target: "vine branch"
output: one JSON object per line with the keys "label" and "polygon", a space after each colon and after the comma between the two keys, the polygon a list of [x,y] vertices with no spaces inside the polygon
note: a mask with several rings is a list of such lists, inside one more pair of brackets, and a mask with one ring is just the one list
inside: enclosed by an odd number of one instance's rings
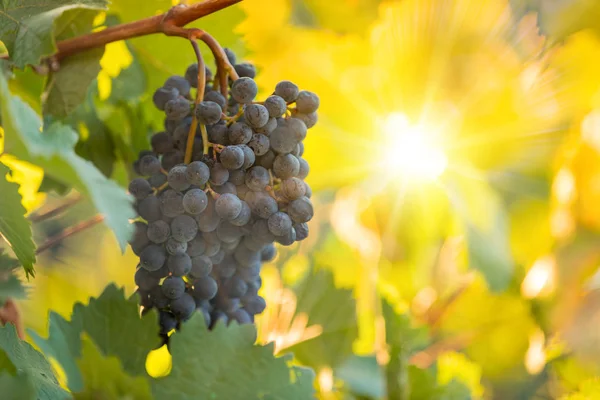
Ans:
{"label": "vine branch", "polygon": [[64,40],[57,43],[58,52],[50,58],[61,61],[60,60],[72,55],[88,50],[104,46],[109,43],[153,34],[162,33],[166,34],[165,30],[170,26],[182,27],[196,20],[240,2],[243,0],[206,0],[200,3],[188,6],[184,5],[175,6],[166,13],[132,22],[109,27],[103,30]]}

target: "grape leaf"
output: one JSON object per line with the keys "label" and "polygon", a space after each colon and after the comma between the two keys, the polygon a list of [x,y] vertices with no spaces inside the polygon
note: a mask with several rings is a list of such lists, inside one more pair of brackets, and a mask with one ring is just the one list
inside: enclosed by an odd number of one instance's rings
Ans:
{"label": "grape leaf", "polygon": [[56,46],[53,34],[55,19],[66,11],[79,8],[98,9],[106,9],[107,0],[9,0],[0,3],[0,35],[10,55],[11,60],[17,67],[22,68],[28,64],[38,64],[42,57],[50,55],[56,51]]}
{"label": "grape leaf", "polygon": [[[52,400],[68,398],[67,392],[62,389],[52,371],[52,369],[45,357],[26,342],[18,339],[15,327],[10,323],[5,326],[0,328],[0,347],[7,355],[10,360],[19,372],[19,375],[23,374],[27,374],[30,378],[38,399],[45,399]],[[15,383],[4,379],[2,383],[7,385]]]}
{"label": "grape leaf", "polygon": [[90,84],[94,81],[101,69],[100,64],[100,60],[104,52],[104,48],[99,48],[76,54],[67,58],[62,62],[59,70],[50,74],[46,88],[43,97],[46,99],[44,103],[44,114],[49,114],[59,118],[65,117],[73,112],[84,100]]}
{"label": "grape leaf", "polygon": [[114,232],[123,251],[133,230],[128,220],[136,216],[132,206],[132,198],[113,182],[107,179],[89,162],[76,155],[73,149],[77,136],[70,127],[56,123],[40,132],[42,124],[38,115],[17,96],[12,96],[8,89],[6,80],[0,75],[0,112],[5,132],[5,151],[21,159],[42,167],[47,175],[64,184],[70,185],[83,194],[88,195],[96,208],[105,218],[105,222]]}
{"label": "grape leaf", "polygon": [[98,298],[91,298],[88,306],[78,303],[74,306],[71,321],[67,322],[56,314],[52,313],[50,317],[49,335],[47,339],[42,338],[34,332],[29,332],[36,343],[45,353],[57,358],[65,370],[70,389],[74,391],[82,390],[82,377],[75,363],[76,356],[81,355],[81,345],[80,336],[83,331],[91,338],[104,355],[115,356],[120,360],[125,371],[132,375],[145,375],[145,360],[148,353],[159,345],[157,316],[153,313],[148,314],[143,318],[139,317],[137,302],[135,298],[126,299],[123,290],[113,285],[109,285]]}
{"label": "grape leaf", "polygon": [[385,385],[382,368],[378,363],[375,356],[363,356],[353,355],[346,360],[343,364],[334,369],[335,377],[344,381],[344,386],[353,394],[361,398],[373,398],[378,399],[384,397],[385,389]]}
{"label": "grape leaf", "polygon": [[125,372],[119,360],[114,357],[105,357],[93,342],[88,337],[84,336],[81,341],[82,345],[81,357],[77,362],[84,380],[84,390],[74,393],[74,399],[106,398],[104,399],[124,399],[139,400],[152,399],[150,387],[148,380],[144,377],[132,377]]}
{"label": "grape leaf", "polygon": [[36,261],[35,252],[35,245],[32,239],[32,235],[31,224],[25,217],[26,210],[21,203],[21,196],[18,192],[19,187],[16,183],[10,182],[6,179],[6,175],[10,172],[9,168],[0,163],[0,195],[0,232],[8,243],[23,266],[27,276],[35,274],[33,265]]}
{"label": "grape leaf", "polygon": [[[35,400],[37,399],[35,387],[29,374],[24,373],[14,376],[9,375],[5,373],[0,373],[0,391],[3,395],[3,400]],[[66,399],[66,396],[62,397]]]}
{"label": "grape leaf", "polygon": [[255,346],[256,331],[254,326],[233,324],[227,327],[219,322],[212,331],[208,330],[202,316],[197,312],[191,319],[184,324],[181,331],[170,337],[170,348],[173,366],[168,377],[153,380],[153,391],[155,398],[176,400],[185,399],[246,399],[301,400],[313,398],[313,385],[314,373],[307,369],[288,365],[290,357],[275,358],[273,354],[273,343],[266,346]]}
{"label": "grape leaf", "polygon": [[346,358],[352,354],[352,345],[358,334],[356,311],[356,304],[351,290],[336,288],[332,272],[324,269],[313,270],[309,272],[304,280],[294,289],[298,299],[296,314],[303,313],[308,314],[308,326],[317,325],[322,326],[322,334],[314,338],[298,343],[289,349],[299,361],[306,365],[317,367],[325,365],[334,367],[344,362]]}

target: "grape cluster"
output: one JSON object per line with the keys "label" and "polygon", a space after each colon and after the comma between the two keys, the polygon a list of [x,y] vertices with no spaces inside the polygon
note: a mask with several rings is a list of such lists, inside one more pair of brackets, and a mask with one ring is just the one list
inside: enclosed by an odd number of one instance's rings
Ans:
{"label": "grape cluster", "polygon": [[[286,247],[309,236],[307,223],[313,216],[311,189],[304,180],[309,172],[309,164],[302,158],[307,130],[316,124],[319,99],[313,92],[302,91],[292,82],[282,81],[264,102],[255,102],[258,90],[254,79],[255,67],[246,63],[236,64],[235,55],[226,48],[226,53],[240,78],[230,82],[227,99],[218,91],[213,89],[211,72],[207,67],[204,100],[195,106],[191,96],[192,89],[198,87],[198,64],[190,64],[184,76],[172,76],[153,95],[154,105],[165,113],[164,131],[156,133],[151,138],[152,151],[142,151],[133,168],[141,176],[130,181],[129,192],[136,198],[136,206],[140,219],[135,224],[135,234],[130,243],[140,261],[134,277],[144,310],[155,308],[159,311],[161,334],[165,335],[199,310],[210,328],[218,320],[252,323],[255,315],[265,310],[265,300],[257,294],[261,285],[261,263],[273,260],[276,255],[275,242]],[[200,127],[196,130],[192,150],[192,163],[184,164],[187,141],[192,122],[192,112],[207,129],[210,146],[208,154],[203,154],[203,141]]]}

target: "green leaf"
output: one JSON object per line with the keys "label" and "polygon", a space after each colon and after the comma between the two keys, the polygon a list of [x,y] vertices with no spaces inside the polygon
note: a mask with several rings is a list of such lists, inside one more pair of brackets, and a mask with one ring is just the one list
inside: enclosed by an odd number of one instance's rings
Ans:
{"label": "green leaf", "polygon": [[32,239],[31,223],[25,218],[26,211],[21,202],[22,198],[18,192],[19,188],[18,184],[8,181],[6,175],[10,173],[10,169],[0,162],[0,195],[0,232],[4,238],[10,245],[15,254],[23,266],[27,276],[35,274],[33,265],[36,261],[35,252],[35,245]]}
{"label": "green leaf", "polygon": [[463,223],[465,229],[470,268],[477,268],[484,276],[491,290],[497,292],[506,289],[511,281],[514,271],[514,265],[509,240],[509,232],[508,215],[505,208],[498,195],[488,184],[484,179],[473,179],[455,174],[447,179],[447,189],[451,201]]}
{"label": "green leaf", "polygon": [[44,108],[44,114],[49,114],[59,118],[63,118],[70,114],[85,100],[90,84],[94,81],[101,69],[100,64],[100,60],[104,53],[104,48],[99,48],[76,54],[67,58],[62,62],[59,70],[50,74],[44,94],[45,99]]}
{"label": "green leaf", "polygon": [[[0,392],[3,400],[34,400],[38,399],[33,381],[29,374],[24,373],[14,376],[9,375],[5,373],[0,373]],[[68,398],[61,394],[62,398]],[[48,397],[38,397],[41,398],[50,398]]]}
{"label": "green leaf", "polygon": [[34,332],[29,332],[38,346],[46,353],[58,359],[65,371],[70,389],[74,391],[82,391],[82,378],[75,363],[75,359],[81,352],[80,334],[84,331],[105,355],[118,357],[125,371],[132,375],[145,375],[145,362],[148,352],[157,347],[159,343],[157,318],[155,313],[149,313],[144,318],[140,318],[136,298],[126,299],[123,290],[110,284],[98,298],[91,298],[88,306],[78,303],[74,306],[71,320],[69,323],[53,312],[50,316],[49,339],[43,339]]}
{"label": "green leaf", "polygon": [[112,357],[105,357],[93,342],[89,338],[84,336],[82,339],[82,346],[81,357],[77,362],[84,380],[84,390],[74,393],[74,399],[122,399],[139,400],[152,399],[150,386],[146,377],[133,377],[124,371],[119,359]]}
{"label": "green leaf", "polygon": [[123,251],[133,229],[128,220],[136,216],[132,206],[132,198],[128,195],[117,185],[105,177],[89,162],[76,155],[73,149],[77,136],[70,127],[57,123],[53,124],[42,132],[40,131],[42,124],[37,114],[17,96],[12,96],[7,87],[5,78],[0,76],[0,112],[5,132],[5,151],[21,159],[37,165],[44,169],[45,173],[60,183],[70,185],[83,194],[89,197],[98,211],[104,215],[106,224],[113,230]]}
{"label": "green leaf", "polygon": [[0,36],[10,55],[11,60],[17,67],[22,68],[28,64],[39,64],[42,57],[53,54],[57,49],[53,35],[55,19],[66,11],[79,8],[98,9],[106,9],[107,0],[6,0],[0,3]]}
{"label": "green leaf", "polygon": [[[38,399],[46,399],[50,400],[63,399],[68,397],[67,393],[60,386],[55,376],[49,363],[43,355],[26,342],[18,339],[15,327],[10,323],[5,326],[0,328],[0,348],[5,352],[20,374],[27,374],[30,378],[34,389]],[[10,384],[4,378],[2,384]]]}
{"label": "green leaf", "polygon": [[298,299],[296,314],[305,313],[308,317],[308,326],[317,325],[322,326],[322,334],[312,339],[298,343],[289,349],[301,363],[317,368],[324,366],[334,367],[344,362],[352,353],[352,345],[358,334],[356,314],[356,305],[352,290],[336,288],[334,283],[333,274],[330,270],[320,269],[311,269],[304,280],[294,289]]}
{"label": "green leaf", "polygon": [[276,358],[273,354],[273,343],[266,346],[253,345],[256,339],[256,331],[254,326],[233,324],[227,327],[218,322],[213,330],[209,331],[201,315],[197,313],[185,323],[179,332],[170,337],[170,350],[172,354],[172,371],[167,377],[153,381],[153,391],[155,398],[175,400],[186,399],[239,399],[304,400],[313,398],[313,384],[314,374],[311,370],[289,365],[290,357]]}
{"label": "green leaf", "polygon": [[75,148],[77,154],[82,157],[90,161],[107,177],[111,177],[117,157],[115,153],[116,149],[113,140],[113,135],[109,128],[103,121],[98,118],[93,98],[96,90],[89,90],[87,100],[77,108],[73,114],[66,120],[74,129],[79,131],[79,141]]}
{"label": "green leaf", "polygon": [[565,39],[570,35],[581,30],[591,29],[595,34],[600,35],[600,26],[598,22],[600,19],[600,3],[596,0],[555,0],[551,1],[543,0],[511,0],[510,3],[515,13],[520,16],[532,11],[538,13],[538,23],[543,34],[549,35],[552,40],[557,41],[561,41]]}
{"label": "green leaf", "polygon": [[351,393],[361,397],[377,399],[384,397],[385,389],[385,385],[382,368],[378,363],[374,356],[360,356],[354,355],[349,358],[341,365],[335,369],[335,377],[344,381],[344,387],[348,389]]}
{"label": "green leaf", "polygon": [[90,9],[73,9],[65,12],[58,18],[55,20],[54,29],[55,40],[59,41],[82,35],[90,32],[94,28],[93,23],[95,18],[99,13],[101,11]]}
{"label": "green leaf", "polygon": [[8,374],[15,376],[17,372],[17,370],[15,366],[10,359],[8,355],[5,351],[1,350],[0,351],[0,372],[8,372]]}

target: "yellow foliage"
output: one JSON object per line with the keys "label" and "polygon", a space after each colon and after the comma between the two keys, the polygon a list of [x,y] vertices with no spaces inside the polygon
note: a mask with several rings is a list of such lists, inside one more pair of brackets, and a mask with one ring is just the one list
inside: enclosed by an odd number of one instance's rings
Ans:
{"label": "yellow foliage", "polygon": [[456,380],[468,387],[475,399],[481,398],[484,392],[484,388],[481,382],[482,368],[477,364],[468,359],[464,354],[455,352],[445,352],[440,355],[438,359],[438,373],[437,380],[441,385],[445,385],[451,382],[452,380]]}

